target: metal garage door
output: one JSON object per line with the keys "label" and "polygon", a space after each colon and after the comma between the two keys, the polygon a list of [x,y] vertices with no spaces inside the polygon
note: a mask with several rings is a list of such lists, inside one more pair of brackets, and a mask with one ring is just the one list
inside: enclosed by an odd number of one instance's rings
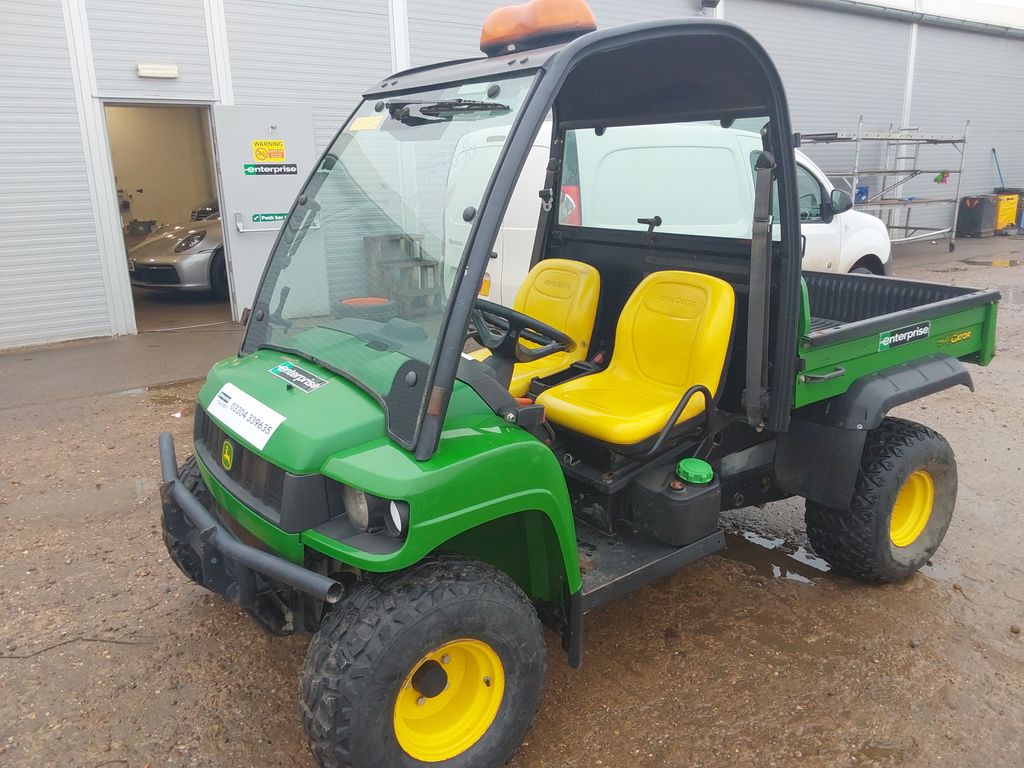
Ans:
{"label": "metal garage door", "polygon": [[[856,131],[858,115],[864,115],[866,129],[887,130],[891,124],[899,125],[902,115],[911,25],[862,15],[765,0],[727,0],[726,18],[746,28],[765,46],[781,73],[788,95],[794,130],[806,133],[831,130]],[[811,147],[808,153],[825,166],[852,166],[852,148]],[[869,163],[880,158],[867,156]]]}
{"label": "metal garage door", "polygon": [[[966,118],[972,121],[962,193],[991,193],[999,181],[992,149],[996,149],[1007,186],[1024,186],[1024,45],[1020,40],[921,25],[919,32],[910,123],[932,132],[962,132]],[[955,163],[955,154],[943,147],[944,151],[922,149],[922,163],[944,168]],[[907,187],[909,193],[936,195],[937,186],[928,178]],[[927,221],[922,210],[921,223]],[[944,195],[953,190],[945,188]]]}
{"label": "metal garage door", "polygon": [[0,189],[0,338],[0,348],[80,337],[107,335],[113,332],[101,264],[68,46],[60,0],[5,0],[0,39],[0,141],[4,158],[4,174]]}
{"label": "metal garage door", "polygon": [[[412,64],[418,66],[446,60],[480,56],[479,37],[483,23],[489,13],[497,7],[508,3],[502,0],[408,0],[409,29]],[[630,2],[619,0],[588,0],[600,28],[632,22],[662,18],[692,17],[699,8],[698,0],[634,0]]]}
{"label": "metal garage door", "polygon": [[392,72],[391,43],[387,0],[368,0],[340,3],[335,0],[305,0],[301,3],[282,3],[277,0],[224,0],[235,104],[241,105],[278,105],[311,106],[313,110],[317,152],[325,148],[366,88]]}

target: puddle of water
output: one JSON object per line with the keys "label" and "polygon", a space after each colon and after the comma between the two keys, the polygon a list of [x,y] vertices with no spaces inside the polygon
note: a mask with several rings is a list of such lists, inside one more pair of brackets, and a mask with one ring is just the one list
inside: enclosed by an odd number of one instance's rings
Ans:
{"label": "puddle of water", "polygon": [[769,538],[751,531],[727,532],[727,547],[719,554],[725,558],[753,566],[760,575],[811,585],[825,573],[829,572],[829,566],[825,561],[808,552],[805,547],[793,545],[782,538]]}

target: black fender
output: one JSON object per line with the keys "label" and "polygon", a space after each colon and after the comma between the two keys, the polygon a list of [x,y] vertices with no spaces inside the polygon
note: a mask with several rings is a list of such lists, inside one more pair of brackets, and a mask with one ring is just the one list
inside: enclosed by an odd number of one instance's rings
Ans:
{"label": "black fender", "polygon": [[887,369],[859,379],[842,395],[793,411],[789,429],[778,437],[774,468],[776,485],[782,490],[837,509],[847,509],[853,493],[867,431],[877,427],[892,408],[961,384],[974,391],[973,381],[965,366],[959,360],[943,355],[933,355]]}

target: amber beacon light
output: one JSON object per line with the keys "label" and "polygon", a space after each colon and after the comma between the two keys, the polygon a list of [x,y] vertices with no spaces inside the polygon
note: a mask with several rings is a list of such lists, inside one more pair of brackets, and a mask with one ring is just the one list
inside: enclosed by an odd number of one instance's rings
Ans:
{"label": "amber beacon light", "polygon": [[597,26],[593,12],[584,0],[532,0],[524,4],[505,6],[491,12],[484,23],[480,39],[480,49],[489,56],[566,41],[595,30]]}

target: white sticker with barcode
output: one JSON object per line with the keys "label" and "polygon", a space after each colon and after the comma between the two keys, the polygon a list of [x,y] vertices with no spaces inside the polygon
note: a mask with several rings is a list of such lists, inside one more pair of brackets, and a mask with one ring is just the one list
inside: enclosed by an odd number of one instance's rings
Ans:
{"label": "white sticker with barcode", "polygon": [[230,430],[251,444],[258,450],[262,450],[277,428],[286,418],[232,384],[226,382],[208,407],[208,412]]}

